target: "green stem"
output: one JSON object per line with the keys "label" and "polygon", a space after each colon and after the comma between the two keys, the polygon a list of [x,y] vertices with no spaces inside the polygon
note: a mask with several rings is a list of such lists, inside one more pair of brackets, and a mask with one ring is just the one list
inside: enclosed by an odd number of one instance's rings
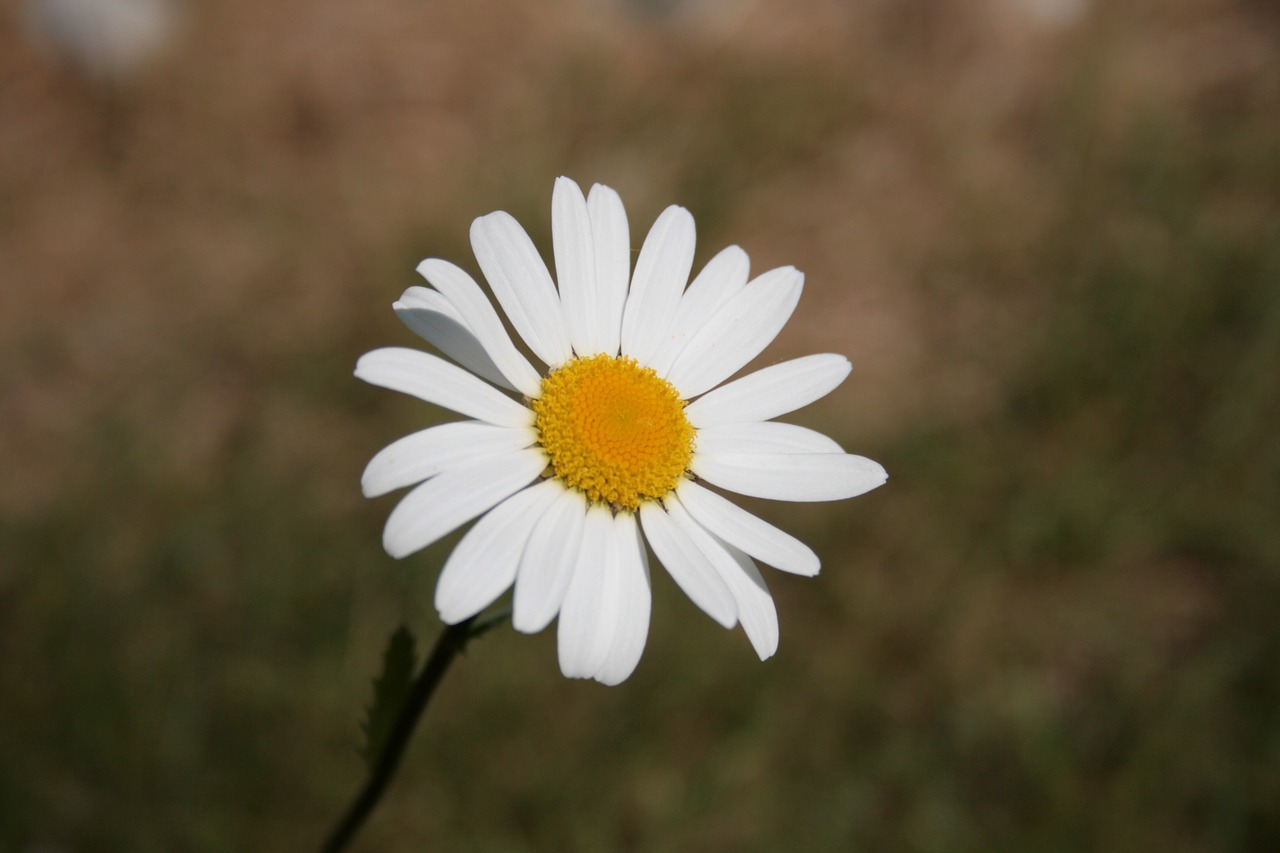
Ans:
{"label": "green stem", "polygon": [[390,730],[385,745],[359,794],[330,834],[322,849],[323,853],[337,853],[344,850],[377,805],[396,771],[409,740],[432,695],[456,655],[464,649],[468,641],[493,628],[506,618],[506,614],[498,613],[478,624],[475,617],[447,627],[437,640]]}

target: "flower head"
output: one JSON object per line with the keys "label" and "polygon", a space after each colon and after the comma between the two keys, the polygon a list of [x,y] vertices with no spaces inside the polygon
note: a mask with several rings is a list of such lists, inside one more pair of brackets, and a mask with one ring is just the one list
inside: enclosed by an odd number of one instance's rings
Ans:
{"label": "flower head", "polygon": [[393,510],[384,530],[384,547],[395,558],[416,552],[479,516],[445,562],[434,600],[443,621],[454,624],[481,612],[514,584],[513,623],[521,632],[539,632],[558,616],[559,661],[564,674],[617,685],[635,670],[647,638],[651,599],[646,541],[658,560],[696,605],[727,629],[740,623],[761,660],[775,653],[779,636],[776,609],[755,560],[798,575],[817,575],[820,560],[806,545],[702,484],[749,496],[794,501],[821,501],[854,497],[886,482],[884,468],[811,429],[770,420],[816,401],[839,385],[851,370],[845,357],[825,353],[779,363],[725,383],[774,339],[798,303],[804,275],[788,266],[748,279],[748,257],[738,246],[722,250],[687,286],[694,253],[694,221],[685,209],[672,205],[654,222],[633,268],[626,212],[615,191],[597,184],[586,197],[572,180],[559,178],[553,194],[552,221],[556,282],[521,225],[503,211],[478,218],[470,230],[477,261],[513,328],[546,370],[540,372],[515,345],[491,303],[471,275],[449,262],[428,258],[417,269],[431,287],[411,286],[393,306],[403,322],[453,361],[402,347],[375,350],[359,359],[355,375],[368,382],[417,397],[470,418],[425,429],[392,443],[371,459],[362,480],[369,497],[415,485]]}

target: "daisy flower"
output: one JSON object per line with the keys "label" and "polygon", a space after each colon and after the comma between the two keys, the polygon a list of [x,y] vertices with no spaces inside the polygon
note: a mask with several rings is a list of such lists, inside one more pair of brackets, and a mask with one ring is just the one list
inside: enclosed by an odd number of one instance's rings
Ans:
{"label": "daisy flower", "polygon": [[424,429],[391,443],[370,461],[361,482],[368,498],[413,485],[386,520],[383,545],[393,558],[412,554],[478,517],[447,559],[436,587],[435,605],[444,623],[455,624],[481,612],[514,585],[513,625],[523,633],[539,632],[558,616],[558,655],[563,674],[617,685],[634,671],[648,637],[652,583],[646,545],[694,604],[727,629],[740,623],[761,660],[776,652],[779,630],[775,605],[755,561],[802,576],[817,575],[820,560],[808,546],[707,487],[776,500],[823,501],[853,497],[885,483],[887,474],[877,462],[847,453],[831,438],[805,427],[771,420],[822,398],[842,382],[851,366],[840,354],[818,354],[782,362],[726,382],[777,337],[799,300],[804,276],[791,266],[770,270],[749,281],[748,255],[735,245],[718,253],[689,284],[695,244],[695,226],[689,211],[674,205],[657,217],[631,269],[631,243],[624,205],[612,189],[596,184],[587,196],[568,178],[559,178],[551,201],[555,282],[526,232],[507,212],[495,212],[474,221],[470,234],[475,257],[499,304],[527,348],[547,368],[540,370],[517,347],[476,280],[452,262],[428,258],[416,268],[431,287],[411,286],[393,306],[402,321],[451,360],[413,349],[384,347],[361,356],[354,374],[366,382],[420,398],[469,418]]}

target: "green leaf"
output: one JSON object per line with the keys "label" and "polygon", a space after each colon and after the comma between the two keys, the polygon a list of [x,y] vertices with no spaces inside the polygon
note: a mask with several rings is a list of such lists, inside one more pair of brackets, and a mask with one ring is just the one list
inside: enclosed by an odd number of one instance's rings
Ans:
{"label": "green leaf", "polygon": [[383,659],[383,667],[380,675],[373,681],[373,700],[367,711],[367,717],[362,726],[365,736],[365,741],[362,753],[368,766],[373,767],[383,749],[394,722],[408,695],[416,666],[415,639],[409,628],[402,625],[393,632],[389,639]]}

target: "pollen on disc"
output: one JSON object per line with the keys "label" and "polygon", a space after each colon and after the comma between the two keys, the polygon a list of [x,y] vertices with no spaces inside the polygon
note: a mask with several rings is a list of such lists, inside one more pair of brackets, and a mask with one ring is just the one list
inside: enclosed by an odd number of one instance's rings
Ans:
{"label": "pollen on disc", "polygon": [[674,489],[690,464],[695,431],[684,415],[684,404],[674,386],[631,358],[597,355],[573,360],[543,378],[540,398],[531,401],[542,448],[547,452],[554,476],[585,494],[590,500],[634,511],[644,500],[658,500]]}

